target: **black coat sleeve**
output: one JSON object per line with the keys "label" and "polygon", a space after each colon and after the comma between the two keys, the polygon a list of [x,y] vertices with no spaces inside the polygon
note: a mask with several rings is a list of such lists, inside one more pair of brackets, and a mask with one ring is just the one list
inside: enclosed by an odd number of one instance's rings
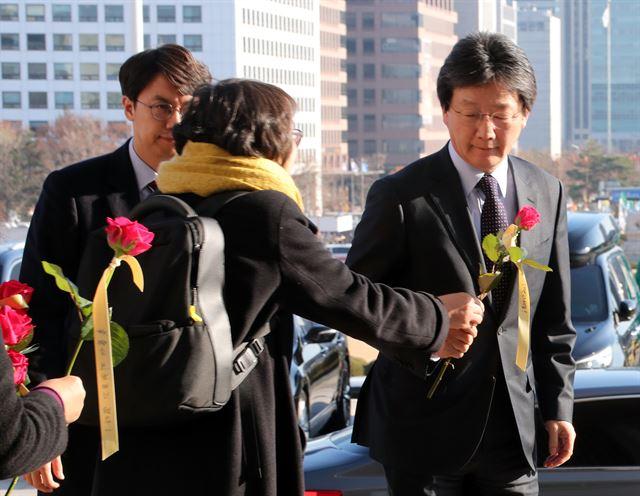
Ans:
{"label": "black coat sleeve", "polygon": [[576,333],[571,322],[570,267],[565,198],[561,186],[559,186],[557,217],[555,221],[555,233],[549,263],[552,271],[546,274],[544,285],[531,328],[531,343],[533,367],[537,384],[537,396],[541,412],[544,420],[557,420],[572,421],[573,405],[573,381],[575,370],[575,363],[571,353],[575,343]]}
{"label": "black coat sleeve", "polygon": [[418,293],[403,289],[394,289],[386,285],[373,283],[366,277],[351,271],[341,262],[333,258],[323,244],[310,230],[308,221],[292,202],[288,201],[283,203],[278,239],[280,263],[282,300],[289,310],[301,316],[340,330],[381,350],[393,351],[411,349],[419,350],[424,357],[440,344],[441,336],[448,331],[448,315],[438,299],[426,293]]}
{"label": "black coat sleeve", "polygon": [[34,341],[40,346],[31,356],[30,375],[35,384],[49,378],[63,376],[66,360],[65,320],[71,309],[70,296],[57,288],[53,278],[44,272],[41,262],[46,261],[61,266],[66,276],[72,280],[75,278],[80,254],[78,248],[78,221],[75,201],[59,178],[58,172],[53,172],[46,179],[32,218],[26,241],[20,276],[20,280],[34,288],[34,292],[29,311],[36,327]]}
{"label": "black coat sleeve", "polygon": [[0,336],[0,396],[2,403],[0,414],[0,480],[21,475],[33,470],[56,457],[64,451],[67,441],[67,432],[63,410],[54,397],[35,391],[23,398],[17,396],[13,380],[13,367],[4,347],[4,343]]}

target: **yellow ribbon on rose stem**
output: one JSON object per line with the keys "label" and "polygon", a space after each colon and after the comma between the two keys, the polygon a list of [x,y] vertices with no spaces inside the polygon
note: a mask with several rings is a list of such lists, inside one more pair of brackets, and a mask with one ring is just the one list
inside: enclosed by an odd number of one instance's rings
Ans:
{"label": "yellow ribbon on rose stem", "polygon": [[121,259],[128,264],[132,272],[134,282],[141,292],[144,287],[144,280],[142,271],[138,262],[133,256],[123,255],[118,258],[114,258],[103,273],[95,293],[93,304],[94,336],[94,345],[101,439],[103,461],[119,450],[119,442],[117,424],[117,413],[115,393],[115,383],[113,369],[111,334],[107,287],[115,270],[120,264]]}
{"label": "yellow ribbon on rose stem", "polygon": [[518,275],[518,339],[515,364],[525,373],[526,369],[530,344],[530,298],[529,291],[523,267],[521,263],[516,263]]}

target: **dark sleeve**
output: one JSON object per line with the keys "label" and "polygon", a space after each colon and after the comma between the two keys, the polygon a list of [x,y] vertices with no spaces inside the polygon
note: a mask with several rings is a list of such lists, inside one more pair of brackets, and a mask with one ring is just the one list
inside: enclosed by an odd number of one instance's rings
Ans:
{"label": "dark sleeve", "polygon": [[393,191],[391,183],[387,178],[375,182],[369,190],[362,218],[356,228],[351,248],[346,259],[346,264],[354,271],[364,275],[374,281],[392,284],[396,276],[398,269],[402,262],[402,256],[405,251],[406,240],[403,208]]}
{"label": "dark sleeve", "polygon": [[68,294],[57,288],[53,278],[44,272],[41,262],[46,261],[61,266],[66,276],[75,280],[79,255],[78,250],[78,223],[76,205],[73,197],[68,194],[57,172],[53,172],[46,179],[32,218],[27,237],[20,274],[20,281],[35,288],[29,311],[36,327],[34,341],[39,347],[30,357],[30,376],[36,385],[47,378],[63,376],[67,359],[65,331],[65,320],[71,309],[71,302]]}
{"label": "dark sleeve", "polygon": [[62,453],[66,447],[67,433],[63,409],[55,399],[48,395],[35,391],[23,398],[18,398],[13,381],[13,369],[9,358],[4,349],[4,343],[0,337],[0,395],[2,403],[0,417],[0,479],[12,478],[34,470]]}
{"label": "dark sleeve", "polygon": [[447,313],[438,299],[430,295],[373,283],[366,277],[353,272],[345,265],[331,256],[322,243],[309,229],[307,220],[292,202],[288,201],[283,204],[279,230],[278,242],[280,261],[282,301],[290,311],[304,317],[342,331],[381,350],[420,349],[424,357],[439,345],[441,337],[448,327]]}
{"label": "dark sleeve", "polygon": [[532,358],[537,386],[537,397],[542,415],[544,420],[557,420],[572,421],[573,407],[573,381],[575,370],[575,362],[571,355],[576,339],[576,333],[571,322],[570,277],[570,267],[565,198],[561,184],[559,188],[557,215],[552,249],[549,262],[552,271],[546,274],[545,281],[531,329],[532,345]]}

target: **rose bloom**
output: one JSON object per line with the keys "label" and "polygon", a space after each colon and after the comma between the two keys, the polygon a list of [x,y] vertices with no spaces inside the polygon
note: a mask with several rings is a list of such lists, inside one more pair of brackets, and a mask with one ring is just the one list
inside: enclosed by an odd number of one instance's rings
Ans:
{"label": "rose bloom", "polygon": [[105,229],[109,246],[116,252],[116,257],[124,254],[134,256],[141,254],[151,248],[151,243],[155,234],[151,232],[143,225],[124,217],[118,217],[114,219],[107,218],[107,226]]}
{"label": "rose bloom", "polygon": [[24,299],[27,304],[30,302],[33,292],[33,288],[27,285],[15,280],[11,280],[0,284],[0,300],[12,296],[17,295],[21,295]]}
{"label": "rose bloom", "polygon": [[3,339],[8,346],[12,346],[21,342],[32,331],[33,327],[31,318],[24,312],[18,311],[6,305],[1,307],[0,308],[0,327],[2,331]]}
{"label": "rose bloom", "polygon": [[28,361],[27,357],[21,353],[15,351],[11,349],[7,351],[12,363],[14,370],[14,384],[17,386],[25,382],[26,376],[27,375]]}
{"label": "rose bloom", "polygon": [[522,229],[527,231],[531,229],[540,222],[540,215],[536,209],[532,206],[526,206],[522,207],[519,211],[514,222]]}

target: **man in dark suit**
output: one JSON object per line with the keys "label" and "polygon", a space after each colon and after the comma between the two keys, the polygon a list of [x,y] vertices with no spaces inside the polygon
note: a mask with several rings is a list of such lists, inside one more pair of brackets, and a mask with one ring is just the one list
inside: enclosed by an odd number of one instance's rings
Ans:
{"label": "man in dark suit", "polygon": [[540,212],[542,223],[521,235],[520,244],[532,259],[552,267],[551,273],[525,268],[531,296],[531,345],[525,373],[515,365],[518,336],[518,311],[514,271],[506,271],[501,286],[492,292],[476,338],[464,356],[448,369],[432,400],[426,395],[441,364],[434,355],[431,375],[419,378],[396,363],[423,360],[421,356],[379,356],[361,389],[354,427],[353,441],[369,447],[371,456],[384,465],[390,491],[393,496],[537,494],[534,403],[536,397],[548,433],[549,453],[544,466],[556,467],[571,457],[575,435],[572,425],[573,379],[575,365],[571,355],[576,335],[570,320],[570,283],[565,198],[560,182],[528,162],[508,154],[525,126],[537,89],[533,70],[523,51],[504,35],[478,32],[459,41],[445,61],[438,78],[438,95],[451,140],[444,148],[375,183],[369,193],[363,218],[358,226],[347,262],[352,268],[378,282],[441,294],[462,291],[479,294],[478,271],[492,268],[481,252],[481,236],[507,227],[520,207],[531,204]]}
{"label": "man in dark suit", "polygon": [[[131,57],[122,65],[119,73],[125,117],[132,123],[133,137],[112,153],[84,161],[53,172],[46,179],[29,228],[21,270],[20,279],[35,288],[29,311],[36,326],[35,338],[39,345],[38,351],[32,355],[30,371],[37,381],[64,375],[70,356],[70,319],[78,318],[67,295],[56,288],[52,277],[44,273],[41,262],[46,261],[59,265],[70,280],[77,280],[79,264],[89,233],[106,225],[106,217],[126,216],[131,208],[154,191],[156,171],[160,163],[173,157],[175,152],[172,130],[197,87],[212,80],[208,69],[185,48],[177,45],[164,45],[156,49],[144,51]],[[70,428],[68,450],[63,456],[66,479],[58,494],[85,496],[91,492],[92,465],[98,458],[99,441],[96,428],[74,425]],[[50,463],[32,475],[38,489],[46,490],[59,486],[52,478]],[[62,471],[54,465],[58,478]]]}

